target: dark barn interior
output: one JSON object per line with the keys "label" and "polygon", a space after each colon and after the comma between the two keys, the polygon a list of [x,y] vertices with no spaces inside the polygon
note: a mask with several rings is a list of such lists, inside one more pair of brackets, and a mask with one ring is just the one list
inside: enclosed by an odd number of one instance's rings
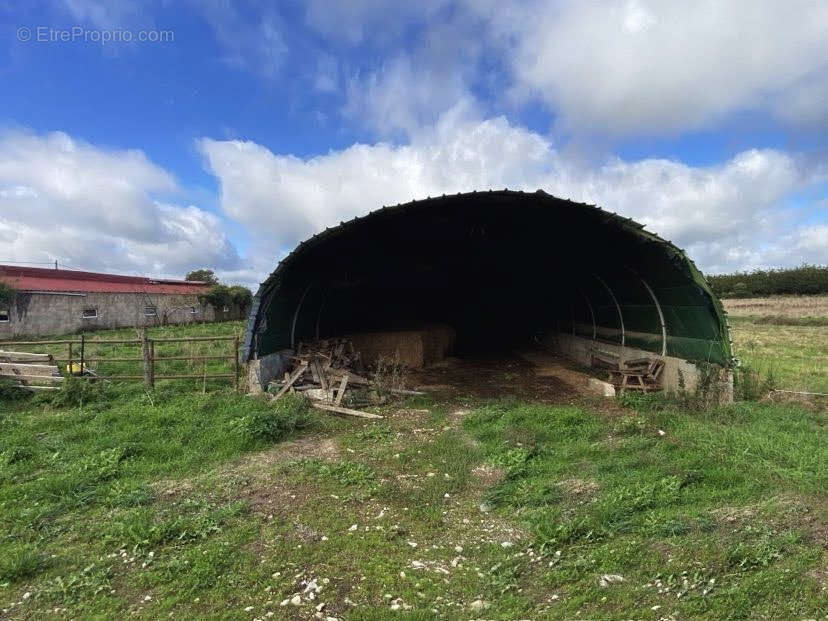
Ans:
{"label": "dark barn interior", "polygon": [[682,251],[632,221],[595,207],[552,197],[544,192],[526,193],[503,190],[439,197],[381,209],[323,232],[300,244],[262,285],[254,301],[245,342],[246,358],[259,358],[317,338],[374,331],[415,329],[434,324],[445,324],[456,330],[456,355],[502,350],[527,342],[540,333],[559,332],[685,359],[729,363],[730,348],[723,310],[700,273]]}

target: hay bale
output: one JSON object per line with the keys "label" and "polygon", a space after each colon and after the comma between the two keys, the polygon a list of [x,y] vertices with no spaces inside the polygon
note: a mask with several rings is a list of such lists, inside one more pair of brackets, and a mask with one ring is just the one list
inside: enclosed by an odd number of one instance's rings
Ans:
{"label": "hay bale", "polygon": [[370,366],[380,357],[394,358],[409,368],[420,368],[443,359],[453,349],[456,333],[450,326],[436,324],[410,330],[366,332],[349,335],[355,349],[360,352],[362,361]]}

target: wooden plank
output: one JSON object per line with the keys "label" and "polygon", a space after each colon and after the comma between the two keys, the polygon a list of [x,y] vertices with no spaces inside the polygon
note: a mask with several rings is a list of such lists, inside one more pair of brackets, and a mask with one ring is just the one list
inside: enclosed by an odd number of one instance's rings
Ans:
{"label": "wooden plank", "polygon": [[0,362],[0,374],[6,375],[11,374],[38,375],[48,376],[53,375],[60,375],[58,367],[54,365],[30,364]]}
{"label": "wooden plank", "polygon": [[328,391],[328,384],[322,364],[318,358],[315,358],[311,363],[311,367],[316,379],[319,383],[323,390]]}
{"label": "wooden plank", "polygon": [[65,380],[62,376],[40,375],[11,374],[11,373],[0,372],[0,377],[5,377],[13,379],[24,380],[61,381]]}
{"label": "wooden plank", "polygon": [[45,353],[37,353],[17,352],[0,350],[0,361],[7,362],[29,363],[46,362],[51,362],[52,358],[51,354]]}
{"label": "wooden plank", "polygon": [[279,391],[275,396],[274,399],[280,398],[307,369],[307,362],[302,361],[289,379],[285,384]]}
{"label": "wooden plank", "polygon": [[340,406],[345,390],[349,380],[349,372],[344,373],[338,389],[336,398],[334,402],[334,406]]}
{"label": "wooden plank", "polygon": [[380,419],[384,418],[383,416],[360,411],[338,406],[319,403],[311,403],[314,408],[326,411],[344,414],[357,417],[373,419]]}

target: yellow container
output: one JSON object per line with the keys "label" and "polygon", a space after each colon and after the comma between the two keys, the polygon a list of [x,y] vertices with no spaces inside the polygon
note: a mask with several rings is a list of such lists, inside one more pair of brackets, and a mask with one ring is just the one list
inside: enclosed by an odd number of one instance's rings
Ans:
{"label": "yellow container", "polygon": [[82,375],[84,369],[83,368],[80,363],[72,363],[66,365],[66,370],[69,375]]}

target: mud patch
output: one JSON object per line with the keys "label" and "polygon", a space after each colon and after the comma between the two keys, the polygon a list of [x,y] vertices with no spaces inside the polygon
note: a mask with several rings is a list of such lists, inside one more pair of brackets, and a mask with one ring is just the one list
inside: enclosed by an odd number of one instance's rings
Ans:
{"label": "mud patch", "polygon": [[501,482],[505,478],[505,473],[503,469],[498,467],[487,464],[481,464],[473,469],[472,473],[480,480],[481,484],[487,487],[493,486]]}
{"label": "mud patch", "polygon": [[265,468],[285,462],[303,459],[314,459],[335,460],[340,457],[340,451],[335,440],[329,437],[321,437],[317,435],[311,435],[297,439],[280,443],[268,450],[247,456],[233,469],[244,471],[251,469]]}

